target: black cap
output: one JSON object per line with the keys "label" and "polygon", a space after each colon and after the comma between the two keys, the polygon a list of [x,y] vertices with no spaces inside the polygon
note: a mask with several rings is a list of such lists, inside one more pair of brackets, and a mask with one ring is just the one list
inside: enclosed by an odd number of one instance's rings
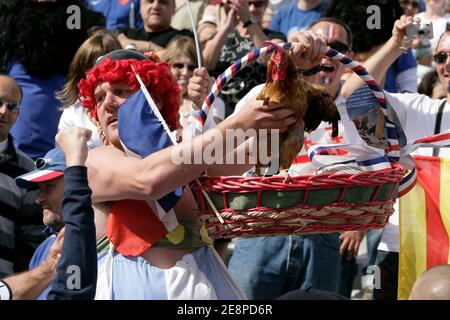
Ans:
{"label": "black cap", "polygon": [[114,60],[124,60],[128,59],[141,60],[149,60],[149,58],[143,54],[137,51],[133,50],[123,49],[118,49],[120,50],[115,50],[98,58],[94,66],[98,66],[105,58],[110,57]]}

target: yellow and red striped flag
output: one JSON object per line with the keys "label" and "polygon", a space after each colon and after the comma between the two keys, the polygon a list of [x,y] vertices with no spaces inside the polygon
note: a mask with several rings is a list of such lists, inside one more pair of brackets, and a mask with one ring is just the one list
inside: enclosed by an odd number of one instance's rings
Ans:
{"label": "yellow and red striped flag", "polygon": [[450,231],[450,159],[426,156],[414,156],[417,172],[417,182],[415,187],[408,193],[399,199],[400,217],[400,239],[399,262],[398,299],[407,299],[415,280],[425,271],[435,265],[450,263],[449,239]]}

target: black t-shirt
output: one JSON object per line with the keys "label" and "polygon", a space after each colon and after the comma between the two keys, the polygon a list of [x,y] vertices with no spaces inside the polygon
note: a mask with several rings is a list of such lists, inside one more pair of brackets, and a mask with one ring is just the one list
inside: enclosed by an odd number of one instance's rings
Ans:
{"label": "black t-shirt", "polygon": [[[265,82],[266,76],[266,65],[259,59],[258,59],[237,73],[221,91],[220,96],[224,101],[226,105],[226,115],[232,113],[237,102],[255,86]],[[225,44],[222,46],[220,55],[215,69],[211,73],[212,76],[217,77],[227,69],[230,65],[256,48],[251,38],[243,38],[236,29],[228,34]],[[270,39],[280,39],[286,42],[286,38],[283,34],[267,29],[263,29],[266,36]]]}
{"label": "black t-shirt", "polygon": [[188,36],[193,38],[193,33],[189,30],[185,29],[179,30],[170,27],[164,31],[152,32],[147,32],[143,29],[131,29],[131,28],[119,30],[119,32],[123,32],[128,38],[136,40],[150,41],[162,47],[166,47],[170,40],[176,36]]}

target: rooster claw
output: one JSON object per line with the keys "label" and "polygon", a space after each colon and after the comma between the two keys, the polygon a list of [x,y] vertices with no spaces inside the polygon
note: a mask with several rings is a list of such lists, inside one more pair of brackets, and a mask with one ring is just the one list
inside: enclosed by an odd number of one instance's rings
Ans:
{"label": "rooster claw", "polygon": [[286,180],[290,177],[289,172],[289,170],[287,169],[282,169],[284,170],[280,170],[279,175],[280,176],[282,176],[286,178],[285,180]]}

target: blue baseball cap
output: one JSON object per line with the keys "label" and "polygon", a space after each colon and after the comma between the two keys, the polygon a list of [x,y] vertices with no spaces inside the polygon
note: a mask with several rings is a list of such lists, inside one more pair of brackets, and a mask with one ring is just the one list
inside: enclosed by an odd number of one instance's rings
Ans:
{"label": "blue baseball cap", "polygon": [[36,159],[35,164],[36,169],[32,171],[22,175],[15,178],[16,185],[21,188],[28,188],[35,187],[37,183],[42,182],[48,181],[54,179],[63,175],[66,167],[66,161],[64,153],[59,147],[55,147],[55,148],[48,151],[46,155],[42,158]]}

